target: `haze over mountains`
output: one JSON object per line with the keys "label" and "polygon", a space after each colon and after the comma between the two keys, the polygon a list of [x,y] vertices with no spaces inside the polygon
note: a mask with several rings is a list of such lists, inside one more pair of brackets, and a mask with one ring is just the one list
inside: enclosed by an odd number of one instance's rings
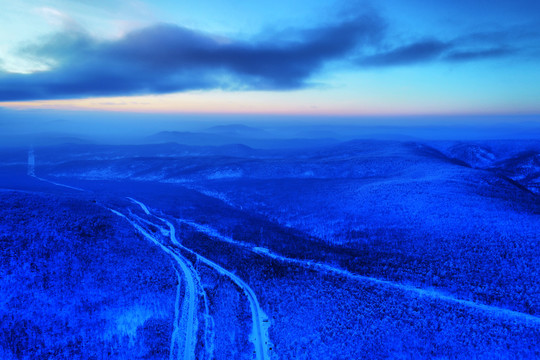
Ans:
{"label": "haze over mountains", "polygon": [[[241,115],[179,115],[127,113],[112,113],[38,110],[32,111],[16,111],[0,108],[1,143],[5,145],[53,144],[68,143],[135,144],[173,142],[189,145],[211,145],[242,144],[257,148],[285,147],[296,146],[294,140],[303,140],[308,145],[316,140],[328,144],[357,139],[404,140],[477,140],[508,139],[512,140],[539,139],[540,127],[536,116],[477,116],[461,117],[457,116],[417,117],[328,117]],[[279,142],[272,146],[272,141]]]}

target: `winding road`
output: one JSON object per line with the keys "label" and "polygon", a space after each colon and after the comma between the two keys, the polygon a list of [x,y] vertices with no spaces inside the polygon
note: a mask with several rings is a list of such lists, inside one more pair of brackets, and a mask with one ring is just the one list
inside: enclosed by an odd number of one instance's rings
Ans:
{"label": "winding road", "polygon": [[[213,358],[213,352],[214,348],[213,341],[213,320],[209,313],[207,295],[203,288],[199,273],[195,269],[191,263],[181,255],[177,254],[183,261],[183,265],[182,269],[187,279],[187,286],[190,291],[193,290],[193,297],[184,297],[183,314],[187,312],[191,312],[193,308],[186,308],[186,304],[191,302],[196,296],[201,295],[203,299],[205,324],[204,335],[205,333],[205,348],[208,360],[209,359]],[[174,227],[171,223],[152,214],[146,205],[128,196],[127,199],[141,207],[141,208],[146,215],[152,216],[166,223],[169,227],[169,237],[172,243],[176,245],[180,245],[176,237],[176,231]],[[184,317],[179,321],[184,322],[193,320],[190,314],[187,318]],[[154,226],[159,227],[158,225],[142,218],[141,220]],[[197,294],[195,294],[195,289],[198,289]]]}
{"label": "winding road", "polygon": [[[113,209],[108,209],[115,214],[125,219],[138,231],[149,240],[154,243],[174,259],[184,274],[186,281],[186,288],[180,317],[178,310],[181,282],[178,284],[176,301],[175,318],[173,325],[173,333],[171,339],[171,344],[170,359],[181,359],[188,360],[195,359],[195,350],[197,342],[197,333],[198,321],[197,317],[198,297],[195,288],[195,283],[192,272],[186,264],[187,260],[183,258],[164,245],[155,237],[148,232],[135,221],[131,219],[127,216]],[[180,335],[181,329],[185,335],[183,341]]]}
{"label": "winding road", "polygon": [[531,323],[540,324],[540,317],[521,312],[499,307],[462,299],[446,294],[436,290],[428,290],[408,285],[357,274],[351,272],[340,268],[337,268],[327,264],[309,260],[302,260],[293,258],[289,258],[275,253],[268,249],[237,241],[221,234],[216,230],[206,225],[202,225],[188,220],[177,220],[191,226],[200,232],[219,240],[241,247],[258,254],[282,262],[287,263],[317,271],[329,273],[365,282],[374,283],[388,288],[392,288],[442,301],[454,303],[488,313],[493,316],[503,317],[509,319],[519,320],[526,323]]}
{"label": "winding road", "polygon": [[[170,238],[174,245],[183,250],[195,256],[200,261],[225,276],[230,278],[243,292],[246,296],[250,304],[250,308],[252,316],[252,328],[251,341],[255,347],[256,360],[269,360],[269,352],[268,354],[271,343],[268,334],[268,318],[262,310],[255,294],[251,287],[240,278],[234,274],[208,259],[182,245],[177,239],[174,225],[169,221],[163,218],[153,215],[168,226],[170,231]],[[138,204],[148,216],[150,212],[146,205],[134,199],[128,198],[132,201]]]}
{"label": "winding road", "polygon": [[39,177],[35,174],[35,154],[34,147],[30,145],[28,152],[28,158],[27,173],[28,175],[37,179],[41,181],[49,183],[58,186],[68,188],[74,190],[80,191],[84,191],[86,190],[76,187],[70,186],[65,184],[59,183],[46,179]]}
{"label": "winding road", "polygon": [[[202,287],[199,274],[189,261],[163,244],[134,220],[119,211],[109,208],[110,211],[126,220],[139,232],[146,238],[155,244],[174,259],[184,274],[186,281],[186,289],[182,305],[181,316],[179,310],[181,287],[181,280],[178,271],[174,268],[178,278],[178,284],[175,303],[175,317],[173,325],[173,332],[171,337],[170,360],[177,359],[191,360],[196,358],[198,318],[198,294],[202,295],[204,301],[205,323],[205,348],[208,360],[213,358],[214,347],[213,342],[213,320],[209,314],[207,296]],[[152,214],[145,204],[132,198],[128,197],[130,201],[140,206],[146,215],[152,216],[166,224],[169,228],[169,236],[172,244],[195,256],[200,261],[209,266],[221,274],[230,278],[246,295],[250,304],[253,325],[252,334],[250,339],[255,348],[255,356],[257,360],[269,360],[268,350],[271,344],[268,335],[268,318],[262,310],[254,292],[242,279],[215,263],[185,247],[177,240],[175,226],[167,220]],[[30,147],[28,153],[28,165],[27,174],[39,180],[70,189],[84,191],[83,189],[55,182],[36,176],[35,171],[35,157],[34,148]],[[139,219],[155,226],[160,226],[143,219]],[[184,330],[184,339],[180,336],[181,330]],[[195,288],[199,288],[198,293]]]}

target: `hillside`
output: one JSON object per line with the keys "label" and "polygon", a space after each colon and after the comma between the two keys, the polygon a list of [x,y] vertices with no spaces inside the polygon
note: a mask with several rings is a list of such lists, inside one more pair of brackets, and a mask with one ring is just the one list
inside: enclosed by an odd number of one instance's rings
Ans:
{"label": "hillside", "polygon": [[[17,292],[3,304],[3,355],[15,357],[30,353],[53,354],[61,344],[84,342],[84,351],[70,344],[69,356],[94,354],[101,345],[113,349],[112,354],[98,356],[163,359],[180,354],[183,344],[201,358],[247,359],[262,349],[275,358],[324,358],[331,352],[333,358],[533,358],[540,354],[536,339],[540,337],[538,222],[540,215],[538,196],[517,176],[536,156],[528,143],[434,143],[356,140],[317,148],[260,150],[244,146],[190,146],[171,144],[131,146],[71,145],[36,147],[29,166],[25,148],[6,151],[0,167],[4,221],[2,225],[5,288],[17,282]],[[135,309],[128,315],[131,327],[127,330],[121,309]],[[37,177],[27,176],[31,165]],[[258,338],[250,335],[258,325]],[[196,311],[188,322],[189,309]]]}

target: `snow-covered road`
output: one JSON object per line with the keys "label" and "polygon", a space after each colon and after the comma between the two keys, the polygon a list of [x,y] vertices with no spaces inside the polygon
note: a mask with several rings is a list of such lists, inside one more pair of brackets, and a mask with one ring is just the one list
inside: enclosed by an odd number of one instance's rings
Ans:
{"label": "snow-covered road", "polygon": [[[269,359],[269,349],[271,344],[269,340],[268,331],[269,322],[267,316],[262,310],[255,294],[251,287],[240,278],[234,274],[208,259],[182,245],[177,239],[174,225],[166,219],[153,215],[164,223],[169,227],[170,234],[170,238],[174,245],[187,252],[196,256],[198,260],[225,276],[230,278],[245,294],[250,304],[250,308],[252,316],[252,329],[251,340],[255,347],[256,360],[265,360]],[[150,212],[146,205],[134,199],[130,198],[130,200],[138,204],[148,216]]]}
{"label": "snow-covered road", "polygon": [[[138,231],[146,238],[155,244],[174,259],[184,274],[186,285],[184,299],[182,303],[182,311],[178,312],[178,307],[175,309],[175,319],[173,325],[173,333],[171,339],[171,344],[170,359],[181,359],[188,360],[195,359],[195,350],[197,342],[197,334],[198,320],[197,316],[198,304],[198,296],[195,287],[195,281],[192,273],[187,264],[187,260],[180,256],[163,244],[154,236],[148,232],[135,221],[131,219],[126,215],[119,212],[113,209],[109,209],[115,214],[125,219]],[[176,306],[178,306],[180,293],[179,289],[177,289],[177,298],[175,302]],[[183,337],[179,334],[184,333]],[[177,285],[180,287],[181,283]]]}
{"label": "snow-covered road", "polygon": [[27,173],[28,175],[37,179],[41,181],[49,183],[58,186],[68,188],[74,190],[80,191],[84,191],[86,190],[80,188],[71,186],[64,184],[55,182],[44,178],[38,177],[35,173],[35,154],[33,146],[32,145],[29,149],[28,154],[28,158]]}
{"label": "snow-covered road", "polygon": [[[204,308],[205,327],[204,331],[205,337],[205,351],[208,359],[213,358],[213,340],[214,336],[213,331],[213,320],[209,313],[207,295],[203,288],[199,273],[196,270],[190,262],[182,256],[178,254],[178,255],[183,261],[183,265],[182,269],[188,281],[187,285],[189,289],[197,292],[193,294],[193,297],[200,295],[202,296]],[[173,225],[169,222],[156,216],[152,215],[148,207],[143,203],[133,198],[128,197],[129,200],[141,207],[141,208],[145,214],[155,217],[168,225],[169,229],[168,234],[172,244],[179,245],[179,243],[176,237],[176,231]],[[185,304],[192,300],[190,299],[184,298],[183,313],[186,313],[186,309]],[[189,317],[180,319],[183,322],[192,320],[191,315]],[[140,219],[159,228],[160,226],[147,220]],[[193,309],[188,309],[187,312],[189,312]],[[194,334],[195,339],[196,341],[196,334]],[[194,314],[195,318],[198,314]],[[192,345],[196,347],[196,343]]]}
{"label": "snow-covered road", "polygon": [[468,300],[461,299],[445,293],[435,290],[430,290],[419,288],[413,286],[367,276],[356,274],[349,271],[331,266],[320,262],[290,258],[275,253],[268,249],[237,241],[221,234],[216,230],[206,225],[202,225],[188,220],[180,220],[178,221],[191,226],[200,232],[202,232],[216,239],[241,247],[265,257],[313,270],[320,271],[371,283],[375,283],[388,288],[392,288],[415,294],[419,296],[432,298],[447,302],[456,303],[466,307],[482,311],[494,316],[517,320],[527,323],[534,323],[540,325],[540,317],[504,308],[484,304]]}
{"label": "snow-covered road", "polygon": [[[146,238],[153,242],[174,259],[184,274],[186,281],[186,289],[182,305],[182,312],[179,311],[179,302],[181,282],[177,269],[174,269],[178,277],[177,297],[175,303],[175,316],[171,341],[170,359],[182,359],[187,360],[196,358],[198,318],[198,294],[202,294],[204,303],[205,321],[205,346],[206,358],[213,359],[213,321],[209,314],[207,298],[200,281],[200,277],[189,261],[163,244],[134,220],[130,219],[127,215],[113,209],[108,209],[115,214],[125,219]],[[262,310],[254,292],[242,279],[213,262],[181,245],[177,239],[174,225],[167,220],[153,215],[145,204],[132,198],[127,198],[140,206],[146,215],[153,216],[169,226],[169,235],[172,244],[196,256],[198,260],[204,263],[223,275],[229,277],[244,293],[248,298],[252,315],[253,325],[251,340],[255,347],[256,360],[269,360],[268,350],[271,344],[268,335],[268,318]],[[83,189],[55,182],[36,176],[35,171],[35,155],[33,147],[30,147],[28,153],[28,174],[36,179],[73,190],[86,191]],[[182,340],[181,329],[185,335]]]}

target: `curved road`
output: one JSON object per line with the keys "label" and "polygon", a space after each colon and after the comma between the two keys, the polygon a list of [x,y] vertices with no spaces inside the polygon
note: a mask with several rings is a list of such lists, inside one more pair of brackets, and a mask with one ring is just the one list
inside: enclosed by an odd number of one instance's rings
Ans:
{"label": "curved road", "polygon": [[[201,283],[201,280],[199,274],[190,262],[182,256],[180,255],[190,272],[186,274],[185,269],[183,269],[187,277],[189,274],[191,282],[195,284],[195,286],[191,286],[188,282],[188,286],[199,289],[199,294],[202,295],[204,306],[205,330],[204,328],[205,348],[208,360],[213,358],[214,345],[213,324],[213,320],[209,313],[209,311],[207,295]],[[127,199],[140,206],[146,215],[153,216],[162,221],[164,220],[153,215],[146,205],[128,196]],[[173,244],[178,244],[175,228],[171,224],[167,222],[169,227],[169,235],[170,239]],[[139,218],[141,220],[159,228],[161,227],[145,219]],[[189,299],[185,299],[184,304],[186,304]],[[172,347],[171,352],[172,354]]]}
{"label": "curved road", "polygon": [[[160,220],[168,226],[170,230],[170,237],[173,244],[185,251],[197,257],[197,259],[224,275],[230,278],[244,293],[247,297],[249,302],[252,315],[252,333],[251,340],[255,347],[256,360],[267,360],[270,358],[268,352],[270,344],[268,334],[268,330],[266,325],[268,318],[261,308],[257,298],[254,292],[244,281],[234,274],[208,259],[183,246],[177,239],[174,225],[169,221],[163,218],[153,215],[156,218]],[[145,213],[150,215],[150,212],[145,204],[131,198],[128,199],[136,203],[142,208]]]}
{"label": "curved road", "polygon": [[181,222],[191,226],[200,232],[202,232],[214,238],[246,249],[247,250],[272,259],[317,271],[329,273],[366,282],[375,283],[379,285],[417,294],[418,295],[449,302],[456,303],[469,308],[473,308],[479,310],[489,313],[493,316],[497,316],[502,317],[540,324],[540,317],[517,311],[458,298],[441,292],[436,290],[428,290],[408,285],[358,274],[320,262],[308,260],[289,258],[273,252],[266,248],[259,247],[232,239],[219,233],[216,229],[186,220],[178,220]]}
{"label": "curved road", "polygon": [[[197,340],[197,313],[198,297],[196,296],[194,274],[198,278],[198,274],[186,259],[172,251],[138,224],[119,211],[108,209],[113,213],[125,219],[145,237],[154,243],[175,260],[185,274],[186,282],[186,292],[183,303],[182,316],[180,320],[178,311],[179,299],[179,287],[177,291],[175,317],[171,342],[170,360],[174,359],[174,349],[177,349],[176,359],[190,360],[195,358],[195,351]],[[246,295],[249,301],[252,315],[253,327],[251,340],[255,347],[256,360],[269,360],[268,350],[270,345],[267,326],[262,322],[269,320],[262,310],[254,292],[246,283],[237,276],[213,262],[185,247],[177,241],[174,225],[165,219],[152,215],[146,205],[128,196],[129,200],[139,205],[147,216],[154,216],[169,226],[171,242],[178,247],[196,256],[198,260],[206,264],[220,273],[230,278]],[[30,147],[28,154],[28,175],[55,185],[81,191],[86,190],[40,178],[35,175],[35,155],[33,147]],[[205,304],[206,320],[206,333],[207,346],[206,350],[209,358],[213,358],[213,337],[208,333],[212,320],[209,315],[206,294],[202,291]],[[184,323],[186,327],[184,345],[180,342],[179,329]],[[180,275],[175,268],[176,275]],[[178,287],[182,286],[179,281]],[[183,348],[183,352],[179,349]]]}
{"label": "curved road", "polygon": [[[184,273],[186,281],[186,289],[184,299],[182,306],[182,317],[178,318],[177,308],[175,311],[175,320],[173,326],[173,335],[171,339],[171,346],[170,359],[179,359],[190,360],[195,358],[195,351],[197,340],[196,336],[198,323],[197,318],[198,297],[195,290],[195,282],[192,274],[189,268],[186,264],[187,260],[182,258],[160,242],[137,223],[118,211],[110,209],[115,214],[125,219],[145,237],[157,245],[165,252],[173,258],[180,267]],[[184,342],[182,342],[179,333],[181,327],[185,327],[185,333]],[[179,303],[178,299],[179,291],[177,291],[177,298],[176,303]],[[173,355],[176,348],[176,356]]]}

